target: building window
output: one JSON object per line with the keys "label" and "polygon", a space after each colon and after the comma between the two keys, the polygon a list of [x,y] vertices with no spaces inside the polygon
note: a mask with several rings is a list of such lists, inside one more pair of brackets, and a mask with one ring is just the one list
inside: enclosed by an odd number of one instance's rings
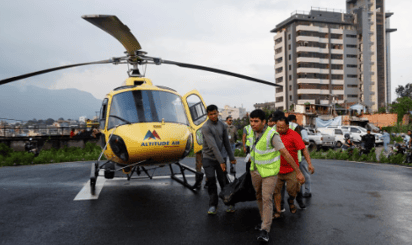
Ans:
{"label": "building window", "polygon": [[357,58],[357,55],[355,54],[347,54],[347,56],[346,54],[347,58]]}
{"label": "building window", "polygon": [[291,44],[288,45],[288,50],[291,50]]}
{"label": "building window", "polygon": [[346,47],[349,48],[357,48],[357,45],[347,44]]}
{"label": "building window", "polygon": [[289,60],[291,60],[291,54],[289,54]]}
{"label": "building window", "polygon": [[276,79],[276,83],[280,83],[283,82],[283,77],[280,77]]}
{"label": "building window", "polygon": [[358,98],[358,95],[347,95],[348,98]]}
{"label": "building window", "polygon": [[348,64],[347,63],[347,67],[350,68],[356,68],[357,66],[358,65]]}
{"label": "building window", "polygon": [[292,85],[289,85],[289,91],[292,91]]}
{"label": "building window", "polygon": [[358,86],[359,85],[354,85],[348,84],[347,87],[350,88],[357,88]]}
{"label": "building window", "polygon": [[292,79],[292,76],[290,74],[289,76],[289,81],[293,80]]}
{"label": "building window", "polygon": [[357,35],[346,34],[346,37],[351,38],[357,38]]}
{"label": "building window", "polygon": [[283,102],[283,96],[279,97],[277,97],[276,100],[276,102]]}
{"label": "building window", "polygon": [[282,42],[282,37],[279,38],[275,40],[275,44],[278,44]]}
{"label": "building window", "polygon": [[288,40],[292,39],[291,38],[291,34],[288,34]]}
{"label": "building window", "polygon": [[348,74],[347,77],[350,78],[355,78],[358,76],[355,74]]}
{"label": "building window", "polygon": [[290,96],[290,101],[292,101],[292,97],[293,98],[291,94]]}
{"label": "building window", "polygon": [[289,65],[289,70],[291,70],[291,65]]}

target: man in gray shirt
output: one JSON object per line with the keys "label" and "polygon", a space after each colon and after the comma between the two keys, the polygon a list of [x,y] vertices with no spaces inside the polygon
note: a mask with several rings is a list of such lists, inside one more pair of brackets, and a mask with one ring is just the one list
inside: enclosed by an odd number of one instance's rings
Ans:
{"label": "man in gray shirt", "polygon": [[[226,163],[223,154],[224,154],[223,149],[224,148],[232,164],[236,164],[236,160],[230,146],[227,132],[226,125],[218,120],[218,108],[214,105],[209,105],[207,108],[207,113],[209,120],[202,126],[203,142],[203,159],[202,161],[207,180],[209,199],[209,207],[208,214],[216,214],[218,202],[218,197],[216,179],[216,177],[222,190],[227,183],[226,170]],[[229,206],[226,212],[233,212],[235,211],[234,207]]]}

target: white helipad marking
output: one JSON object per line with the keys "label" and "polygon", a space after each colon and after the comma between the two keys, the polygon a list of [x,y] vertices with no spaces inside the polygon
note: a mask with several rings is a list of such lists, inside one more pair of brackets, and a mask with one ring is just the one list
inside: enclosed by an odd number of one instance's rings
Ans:
{"label": "white helipad marking", "polygon": [[93,195],[92,196],[90,184],[90,180],[89,180],[77,195],[74,199],[74,201],[81,200],[93,200],[98,199],[100,193],[103,188],[104,184],[106,180],[102,175],[104,175],[104,170],[100,170],[99,175],[99,176],[97,179],[95,189],[95,194]]}
{"label": "white helipad marking", "polygon": [[[102,189],[106,181],[104,177],[104,170],[100,170],[99,175],[96,182],[95,190],[95,194],[93,196],[91,192],[90,181],[91,180],[88,181],[74,199],[74,201],[85,200],[97,200]],[[115,183],[118,181],[127,182],[127,178],[123,178],[117,179],[116,178],[112,180],[111,179],[110,183]],[[156,179],[169,179],[172,177],[168,176],[154,176],[151,178]],[[186,175],[186,178],[193,178],[196,176],[194,175]],[[181,174],[177,174],[174,176],[178,177],[182,177],[182,175]],[[149,180],[151,179],[147,179],[145,180]]]}

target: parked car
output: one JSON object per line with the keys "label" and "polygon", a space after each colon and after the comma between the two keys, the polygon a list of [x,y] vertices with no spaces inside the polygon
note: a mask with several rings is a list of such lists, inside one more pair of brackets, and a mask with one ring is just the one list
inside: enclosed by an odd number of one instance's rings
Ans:
{"label": "parked car", "polygon": [[[350,135],[354,142],[359,143],[362,141],[362,136],[366,135],[367,134],[367,130],[364,128],[359,126],[346,125],[342,126],[329,126],[325,128],[337,129],[341,129],[350,133]],[[383,146],[383,141],[381,138],[382,134],[378,133],[371,132],[372,135],[375,135],[375,144],[377,145],[382,144]]]}
{"label": "parked car", "polygon": [[328,128],[319,128],[318,130],[325,134],[327,134],[335,137],[335,147],[337,148],[341,148],[345,141],[344,135],[347,133],[349,133],[350,132],[346,130],[341,128],[330,128],[326,127]]}
{"label": "parked car", "polygon": [[312,147],[310,144],[309,148],[312,149],[313,145],[315,145],[316,145],[316,149],[325,148],[333,148],[335,145],[335,137],[324,133],[322,133],[318,130],[310,128],[304,128],[306,129],[308,133],[309,143],[312,144]]}

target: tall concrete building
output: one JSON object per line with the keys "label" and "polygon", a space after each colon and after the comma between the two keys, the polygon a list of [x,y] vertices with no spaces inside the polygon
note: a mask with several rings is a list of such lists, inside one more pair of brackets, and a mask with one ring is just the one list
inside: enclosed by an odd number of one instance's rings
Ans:
{"label": "tall concrete building", "polygon": [[347,0],[347,11],[338,12],[312,8],[310,12],[295,12],[287,19],[276,26],[271,32],[276,33],[274,38],[275,44],[275,77],[276,83],[284,87],[276,89],[276,108],[281,110],[290,109],[292,105],[309,103],[314,104],[340,104],[346,107],[357,103],[361,103],[367,106],[369,110],[374,111],[390,102],[390,81],[387,76],[390,67],[387,57],[389,57],[385,34],[386,33],[383,0]]}

